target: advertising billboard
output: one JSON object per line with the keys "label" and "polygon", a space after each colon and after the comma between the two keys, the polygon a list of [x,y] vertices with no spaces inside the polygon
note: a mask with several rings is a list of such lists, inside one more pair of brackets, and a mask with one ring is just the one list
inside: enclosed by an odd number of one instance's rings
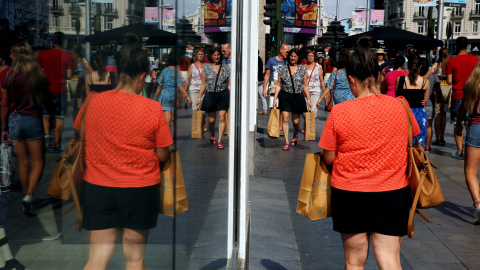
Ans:
{"label": "advertising billboard", "polygon": [[413,0],[414,4],[414,6],[436,6],[436,2],[438,1],[435,0]]}
{"label": "advertising billboard", "polygon": [[456,7],[466,7],[466,0],[445,0],[444,4],[445,6]]}
{"label": "advertising billboard", "polygon": [[370,26],[383,26],[384,24],[384,10],[371,10],[370,15]]}
{"label": "advertising billboard", "polygon": [[318,7],[317,0],[283,0],[281,5],[282,15],[282,21],[285,23],[284,32],[301,33],[308,33],[313,34],[317,33],[313,30],[317,27]]}
{"label": "advertising billboard", "polygon": [[162,13],[163,15],[162,27],[167,27],[171,26],[173,27],[175,26],[176,16],[176,10],[174,9],[170,9],[164,8]]}
{"label": "advertising billboard", "polygon": [[361,11],[353,11],[352,14],[352,27],[356,29],[365,29],[366,13],[365,9]]}
{"label": "advertising billboard", "polygon": [[204,18],[205,32],[225,32],[230,31],[231,22],[232,0],[205,0],[203,8],[204,8]]}
{"label": "advertising billboard", "polygon": [[145,23],[158,23],[159,21],[158,22],[159,9],[156,7],[146,7],[145,10]]}

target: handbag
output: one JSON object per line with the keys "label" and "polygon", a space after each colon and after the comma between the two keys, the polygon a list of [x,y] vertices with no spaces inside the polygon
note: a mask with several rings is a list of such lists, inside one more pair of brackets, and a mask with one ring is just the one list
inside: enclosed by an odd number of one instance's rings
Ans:
{"label": "handbag", "polygon": [[306,156],[297,203],[296,212],[312,220],[315,220],[332,216],[331,215],[331,186],[332,166],[325,163],[323,155],[323,152],[319,153],[308,153]]}
{"label": "handbag", "polygon": [[198,109],[197,110],[193,110],[192,117],[191,137],[195,139],[199,139],[203,138],[204,133],[203,124],[204,116],[204,112]]}
{"label": "handbag", "polygon": [[77,189],[79,190],[85,169],[84,147],[85,143],[85,116],[90,101],[96,93],[93,91],[85,103],[81,117],[81,124],[80,139],[77,139],[78,132],[76,129],[72,139],[64,151],[61,157],[57,159],[58,164],[51,180],[47,193],[50,197],[62,200],[67,201],[73,198],[74,202],[74,205],[66,210],[62,215],[66,214],[75,207],[77,214],[77,230],[80,231],[82,227],[82,217]]}
{"label": "handbag", "polygon": [[178,152],[172,151],[170,154],[170,158],[164,163],[161,169],[161,179],[159,193],[159,213],[165,215],[173,217],[188,210],[188,202],[182,169],[179,154]]}
{"label": "handbag", "polygon": [[410,185],[410,192],[412,200],[412,205],[408,221],[408,237],[413,239],[414,231],[414,214],[417,213],[426,221],[431,222],[416,208],[423,209],[431,208],[444,202],[444,198],[437,178],[433,169],[434,166],[430,161],[422,146],[418,144],[412,146],[413,138],[412,120],[410,115],[410,111],[404,100],[399,98],[399,100],[404,104],[408,119],[408,152],[407,175]]}
{"label": "handbag", "polygon": [[337,69],[334,80],[334,85],[332,91],[332,93],[329,99],[328,105],[326,105],[326,111],[331,111],[333,107],[333,96],[335,91],[336,85],[336,79],[338,74],[338,70]]}
{"label": "handbag", "polygon": [[7,187],[11,185],[13,178],[14,180],[15,170],[15,166],[13,161],[13,157],[12,153],[14,152],[14,147],[11,143],[7,142],[5,143],[1,143],[0,146],[0,183],[2,187]]}
{"label": "handbag", "polygon": [[315,141],[316,134],[315,121],[316,113],[310,110],[309,111],[305,113],[305,124],[306,122],[305,129],[305,140],[308,141]]}
{"label": "handbag", "polygon": [[280,110],[272,107],[270,112],[269,121],[267,127],[267,134],[270,138],[274,139],[278,139],[280,135]]}

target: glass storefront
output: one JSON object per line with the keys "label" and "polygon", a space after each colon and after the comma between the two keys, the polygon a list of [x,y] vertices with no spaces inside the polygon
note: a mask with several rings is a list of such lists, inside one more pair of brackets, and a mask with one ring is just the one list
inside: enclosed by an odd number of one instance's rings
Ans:
{"label": "glass storefront", "polygon": [[[222,269],[231,266],[232,255],[238,247],[239,237],[245,237],[238,220],[247,218],[239,212],[242,196],[239,189],[242,173],[239,169],[241,158],[235,149],[240,146],[242,101],[232,108],[231,101],[243,96],[233,90],[234,78],[240,88],[242,78],[232,65],[234,56],[241,49],[232,45],[232,15],[236,1],[226,0],[47,0],[0,0],[0,44],[2,71],[8,67],[23,69],[19,61],[23,46],[29,46],[49,81],[49,98],[58,98],[55,124],[50,121],[54,115],[34,114],[44,131],[36,138],[18,137],[14,145],[5,138],[6,151],[10,152],[10,177],[2,176],[2,197],[8,201],[8,213],[2,219],[10,249],[16,260],[30,269],[83,269],[88,260],[109,261],[108,269],[124,269],[127,265],[125,257],[136,256],[133,246],[121,244],[142,240],[135,232],[145,236],[141,229],[117,229],[126,223],[139,224],[120,213],[127,207],[139,207],[131,213],[143,212],[143,206],[133,206],[149,196],[123,194],[113,198],[107,190],[99,191],[94,195],[91,186],[78,189],[84,212],[84,225],[103,224],[103,228],[77,231],[77,214],[72,200],[64,201],[53,198],[47,193],[65,147],[69,144],[75,132],[74,123],[90,92],[97,92],[90,105],[86,122],[87,183],[96,187],[137,188],[130,180],[142,183],[152,172],[137,168],[135,161],[146,157],[138,154],[138,141],[147,140],[151,151],[166,147],[157,137],[143,138],[150,123],[148,119],[158,119],[159,111],[146,112],[143,106],[133,108],[131,104],[148,104],[155,109],[160,104],[167,123],[162,128],[169,127],[173,144],[166,148],[175,153],[171,165],[176,171],[172,179],[162,174],[165,183],[155,194],[170,194],[184,207],[165,206],[164,212],[174,212],[174,217],[159,213],[154,227],[149,231],[145,254],[146,269]],[[142,60],[123,61],[125,34],[137,34],[148,57],[148,71],[142,72]],[[128,96],[126,104],[111,104],[115,97],[98,99],[111,89],[122,90],[130,84],[144,101],[137,101],[138,97]],[[12,113],[6,103],[1,112],[8,110],[5,133],[12,138]],[[145,117],[127,120],[130,115],[138,116],[137,111],[144,111]],[[32,85],[26,73],[21,85]],[[1,87],[10,88],[10,82],[5,78]],[[6,89],[2,98],[13,100]],[[85,217],[86,208],[97,214]],[[105,99],[105,107],[93,101]],[[175,185],[183,176],[184,186]],[[30,140],[41,142],[32,147]],[[7,71],[3,75],[18,78]],[[108,174],[113,172],[120,181]],[[95,117],[105,122],[94,122]],[[36,163],[44,161],[44,167]]]}

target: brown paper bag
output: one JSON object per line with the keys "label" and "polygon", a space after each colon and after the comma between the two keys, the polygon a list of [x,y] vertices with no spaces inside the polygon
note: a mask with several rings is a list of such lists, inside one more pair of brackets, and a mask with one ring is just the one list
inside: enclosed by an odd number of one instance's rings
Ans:
{"label": "brown paper bag", "polygon": [[192,120],[191,137],[195,139],[199,139],[203,138],[204,132],[203,126],[204,112],[200,110],[193,110],[192,116]]}
{"label": "brown paper bag", "polygon": [[188,204],[184,180],[180,161],[179,152],[170,152],[170,159],[166,163],[161,170],[160,197],[159,204],[159,213],[173,217],[188,210]]}
{"label": "brown paper bag", "polygon": [[267,134],[270,138],[277,139],[280,135],[280,110],[276,108],[271,108],[271,110],[268,124],[267,129]]}
{"label": "brown paper bag", "polygon": [[310,111],[305,113],[305,121],[306,125],[305,132],[305,140],[308,141],[315,141],[316,137],[315,128],[315,112],[312,112]]}
{"label": "brown paper bag", "polygon": [[297,207],[296,211],[300,214],[312,220],[320,219],[331,216],[331,166],[326,164],[321,153],[308,153],[306,157],[299,194],[298,196]]}

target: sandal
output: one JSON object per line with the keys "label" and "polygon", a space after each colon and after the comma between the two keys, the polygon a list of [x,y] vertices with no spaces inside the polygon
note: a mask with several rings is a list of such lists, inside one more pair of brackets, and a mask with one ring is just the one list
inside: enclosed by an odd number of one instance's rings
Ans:
{"label": "sandal", "polygon": [[224,147],[221,142],[219,142],[217,147],[219,148],[217,149],[224,149]]}
{"label": "sandal", "polygon": [[213,146],[214,145],[216,144],[216,140],[214,136],[212,135],[210,135],[210,142]]}
{"label": "sandal", "polygon": [[439,146],[441,145],[440,141],[434,141],[432,144],[432,145]]}
{"label": "sandal", "polygon": [[287,142],[282,149],[282,150],[287,151],[289,150],[289,145]]}
{"label": "sandal", "polygon": [[297,135],[292,139],[291,144],[293,146],[295,146],[297,143],[298,139],[298,135]]}

